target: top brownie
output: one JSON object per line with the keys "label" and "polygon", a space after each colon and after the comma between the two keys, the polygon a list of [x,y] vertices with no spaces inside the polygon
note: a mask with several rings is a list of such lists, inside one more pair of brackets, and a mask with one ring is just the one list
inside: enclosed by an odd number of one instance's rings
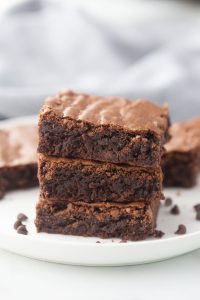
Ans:
{"label": "top brownie", "polygon": [[102,97],[76,93],[70,90],[66,90],[51,98],[47,98],[40,112],[39,127],[39,143],[38,152],[59,157],[76,158],[116,163],[122,163],[139,166],[154,166],[160,164],[163,150],[163,145],[168,139],[168,133],[169,119],[167,106],[161,107],[145,99],[133,100],[129,100],[118,97]]}

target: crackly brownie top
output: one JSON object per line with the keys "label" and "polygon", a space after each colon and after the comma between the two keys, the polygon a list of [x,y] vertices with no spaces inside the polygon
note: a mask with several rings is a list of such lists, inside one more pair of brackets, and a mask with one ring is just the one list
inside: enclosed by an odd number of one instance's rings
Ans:
{"label": "crackly brownie top", "polygon": [[176,123],[171,126],[169,130],[171,137],[170,141],[165,145],[167,152],[176,151],[186,152],[194,149],[198,147],[200,147],[200,119],[194,119],[187,122],[180,123]]}
{"label": "crackly brownie top", "polygon": [[167,129],[168,125],[168,110],[167,106],[161,107],[146,99],[130,100],[118,97],[102,97],[85,94],[76,93],[70,90],[66,90],[53,97],[47,98],[41,111],[41,115],[49,111],[53,111],[62,118],[69,118],[89,122],[98,125],[110,125],[118,126],[128,129],[126,130],[151,131],[162,136]]}
{"label": "crackly brownie top", "polygon": [[20,126],[2,129],[0,131],[0,167],[14,166],[27,164],[36,163],[37,161],[37,156],[36,152],[38,140],[37,127],[36,125],[22,125]]}

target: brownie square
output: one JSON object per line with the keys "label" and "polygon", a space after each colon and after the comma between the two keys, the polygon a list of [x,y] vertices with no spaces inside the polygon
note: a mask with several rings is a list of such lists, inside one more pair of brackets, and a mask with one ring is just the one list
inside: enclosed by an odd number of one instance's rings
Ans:
{"label": "brownie square", "polygon": [[40,112],[39,125],[39,143],[38,152],[52,156],[83,159],[123,164],[128,164],[136,166],[156,166],[160,165],[163,149],[163,145],[168,139],[168,133],[169,119],[167,106],[161,107],[147,100],[142,99],[138,100],[129,100],[117,97],[100,97],[77,93],[70,91],[64,91],[55,96],[46,100]]}
{"label": "brownie square", "polygon": [[26,188],[34,186],[38,184],[37,175],[37,145],[38,141],[37,126],[33,125],[27,125],[25,126],[19,126],[0,130],[0,196],[3,197],[4,193],[8,190],[16,189],[21,188]]}
{"label": "brownie square", "polygon": [[159,200],[153,201],[149,204],[141,203],[120,204],[118,203],[91,203],[79,202],[67,203],[66,201],[54,202],[54,203],[46,201],[41,198],[37,205],[37,211],[35,223],[38,232],[43,232],[69,235],[88,236],[94,236],[102,238],[120,238],[130,240],[142,240],[153,234],[155,229],[157,212],[159,207]]}
{"label": "brownie square", "polygon": [[153,168],[134,167],[127,165],[119,165],[111,163],[106,163],[74,159],[50,157],[42,154],[39,154],[39,171],[38,171],[40,183],[40,194],[46,199],[50,201],[64,200],[68,202],[82,201],[91,203],[92,202],[139,202],[137,201],[149,202],[153,199],[162,199],[162,181],[163,179],[161,167]]}
{"label": "brownie square", "polygon": [[194,119],[187,122],[174,124],[170,129],[171,139],[165,146],[166,151],[163,157],[162,165],[164,176],[164,186],[169,187],[183,187],[187,188],[192,187],[196,184],[200,163],[200,119]]}

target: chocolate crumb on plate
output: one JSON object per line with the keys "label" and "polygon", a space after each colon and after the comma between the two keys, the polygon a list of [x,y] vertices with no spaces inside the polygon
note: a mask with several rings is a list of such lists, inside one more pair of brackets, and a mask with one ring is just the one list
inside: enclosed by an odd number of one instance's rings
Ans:
{"label": "chocolate crumb on plate", "polygon": [[169,197],[168,196],[165,200],[165,204],[164,202],[165,206],[167,206],[167,207],[172,205],[173,202],[171,198]]}
{"label": "chocolate crumb on plate", "polygon": [[27,235],[28,233],[27,229],[25,225],[20,225],[17,229],[17,233],[20,234]]}
{"label": "chocolate crumb on plate", "polygon": [[25,214],[21,213],[20,212],[17,216],[17,220],[21,221],[22,222],[27,220],[28,218]]}
{"label": "chocolate crumb on plate", "polygon": [[20,220],[16,220],[16,222],[15,222],[13,227],[14,227],[15,230],[17,230],[19,226],[23,225],[22,224]]}
{"label": "chocolate crumb on plate", "polygon": [[179,227],[178,228],[176,232],[175,233],[175,234],[179,234],[180,235],[185,234],[187,230],[186,231],[186,226],[182,224],[181,224],[177,226]]}
{"label": "chocolate crumb on plate", "polygon": [[200,203],[199,203],[195,205],[194,204],[194,208],[196,212],[200,211]]}
{"label": "chocolate crumb on plate", "polygon": [[127,243],[127,240],[123,239],[122,240],[121,239],[119,243]]}
{"label": "chocolate crumb on plate", "polygon": [[159,230],[155,230],[154,235],[155,238],[162,238],[165,234],[163,231]]}
{"label": "chocolate crumb on plate", "polygon": [[102,243],[100,241],[96,241],[96,243]]}
{"label": "chocolate crumb on plate", "polygon": [[180,210],[178,206],[176,205],[174,205],[170,211],[171,214],[176,215],[180,214]]}

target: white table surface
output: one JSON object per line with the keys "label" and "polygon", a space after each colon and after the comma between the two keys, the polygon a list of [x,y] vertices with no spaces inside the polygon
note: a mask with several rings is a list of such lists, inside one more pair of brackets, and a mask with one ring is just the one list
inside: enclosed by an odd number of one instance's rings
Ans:
{"label": "white table surface", "polygon": [[113,300],[124,299],[128,300],[153,299],[182,299],[198,299],[199,291],[200,265],[200,250],[178,258],[157,263],[137,266],[104,268],[68,266],[42,262],[15,255],[1,250],[0,255],[0,296],[2,300],[13,299],[17,300],[30,299],[28,300],[37,299],[57,299],[61,300],[66,299],[75,299],[88,300],[93,299],[97,300],[104,299]]}

